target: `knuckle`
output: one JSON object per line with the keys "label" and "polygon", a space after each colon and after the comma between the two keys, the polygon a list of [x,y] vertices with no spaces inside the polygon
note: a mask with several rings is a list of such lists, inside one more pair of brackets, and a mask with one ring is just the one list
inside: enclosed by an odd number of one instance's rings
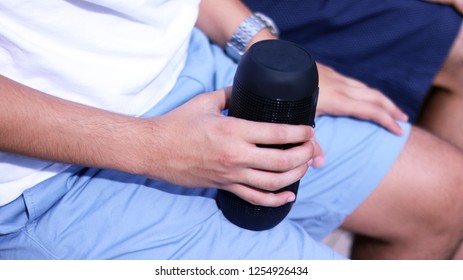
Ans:
{"label": "knuckle", "polygon": [[309,165],[310,164],[306,163],[302,165],[299,172],[298,177],[298,179],[297,180],[303,179],[302,178],[306,173],[309,167]]}
{"label": "knuckle", "polygon": [[313,137],[313,129],[309,126],[302,126],[302,137],[303,141],[301,142],[309,140]]}
{"label": "knuckle", "polygon": [[287,157],[280,157],[275,161],[276,169],[281,171],[285,171],[290,169],[292,168],[292,164],[291,160]]}
{"label": "knuckle", "polygon": [[287,143],[288,137],[288,133],[287,129],[285,125],[276,125],[274,128],[273,133],[273,137],[279,141],[280,141],[283,143]]}
{"label": "knuckle", "polygon": [[260,197],[255,196],[251,196],[247,198],[247,201],[252,204],[255,205],[261,205],[262,203],[262,199],[261,201]]}
{"label": "knuckle", "polygon": [[277,191],[286,186],[287,184],[285,177],[285,175],[281,174],[279,174],[268,179],[265,185],[266,190],[272,192]]}
{"label": "knuckle", "polygon": [[276,191],[284,187],[284,184],[281,179],[277,180],[270,180],[267,185],[267,187],[269,191]]}
{"label": "knuckle", "polygon": [[222,122],[216,122],[214,126],[212,128],[216,134],[224,136],[230,136],[236,133],[237,127],[236,121],[229,121],[224,123]]}
{"label": "knuckle", "polygon": [[369,104],[368,105],[363,107],[362,109],[358,111],[357,116],[362,119],[369,120],[373,119],[378,116],[381,115],[382,111],[378,108]]}
{"label": "knuckle", "polygon": [[224,151],[221,153],[217,155],[217,157],[216,161],[222,166],[224,166],[228,168],[242,164],[241,163],[241,157],[236,153],[234,151],[228,150],[229,151]]}
{"label": "knuckle", "polygon": [[250,182],[252,186],[265,192],[270,192],[275,191],[283,187],[281,183],[281,179],[280,179],[278,174],[272,174],[274,175],[263,176],[258,178],[254,178],[252,181],[248,181]]}
{"label": "knuckle", "polygon": [[195,102],[201,104],[205,104],[209,103],[208,99],[210,98],[210,94],[212,93],[203,93],[199,94],[192,99],[192,102]]}
{"label": "knuckle", "polygon": [[313,156],[315,152],[316,146],[317,145],[316,140],[312,140],[310,141],[309,141],[300,146],[300,154],[303,158],[304,161],[306,161],[310,160]]}

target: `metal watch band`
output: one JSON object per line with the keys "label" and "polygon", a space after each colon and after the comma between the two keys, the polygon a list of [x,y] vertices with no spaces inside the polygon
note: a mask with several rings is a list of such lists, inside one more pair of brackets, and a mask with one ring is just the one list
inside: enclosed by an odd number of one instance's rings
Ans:
{"label": "metal watch band", "polygon": [[278,36],[278,31],[274,23],[269,18],[264,15],[260,13],[255,13],[243,21],[232,36],[226,47],[226,52],[230,57],[236,61],[239,61],[251,39],[261,30],[267,27],[271,33]]}
{"label": "metal watch band", "polygon": [[267,26],[259,18],[254,15],[252,15],[242,22],[238,28],[233,35],[229,43],[235,47],[240,53],[244,52],[245,48],[251,39],[261,30]]}

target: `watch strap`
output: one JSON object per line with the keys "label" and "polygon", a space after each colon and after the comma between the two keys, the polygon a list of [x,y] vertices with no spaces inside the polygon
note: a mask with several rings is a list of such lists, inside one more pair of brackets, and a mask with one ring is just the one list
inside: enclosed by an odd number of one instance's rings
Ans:
{"label": "watch strap", "polygon": [[266,28],[266,24],[258,17],[255,15],[251,15],[240,24],[240,25],[232,36],[230,41],[228,43],[232,47],[236,49],[241,56],[244,52],[246,47],[249,43],[252,38],[262,29]]}

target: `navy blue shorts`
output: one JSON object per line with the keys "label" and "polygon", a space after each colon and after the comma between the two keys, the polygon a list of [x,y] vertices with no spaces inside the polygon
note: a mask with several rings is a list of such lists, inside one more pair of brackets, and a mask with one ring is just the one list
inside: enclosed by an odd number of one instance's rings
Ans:
{"label": "navy blue shorts", "polygon": [[444,61],[457,34],[462,21],[462,16],[448,6],[428,3],[418,0],[389,0],[385,1],[369,0],[315,0],[243,0],[252,10],[262,12],[274,19],[281,32],[281,38],[304,45],[320,62],[330,66],[344,74],[362,81],[370,86],[381,90],[398,104],[414,121],[434,77]]}

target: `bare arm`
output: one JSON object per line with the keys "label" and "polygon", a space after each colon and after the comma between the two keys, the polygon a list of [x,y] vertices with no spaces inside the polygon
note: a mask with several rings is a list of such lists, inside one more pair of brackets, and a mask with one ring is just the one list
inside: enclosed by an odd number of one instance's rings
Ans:
{"label": "bare arm", "polygon": [[[220,113],[227,105],[230,90],[226,89],[200,95],[184,105],[161,117],[143,119],[116,114],[60,99],[34,90],[4,77],[0,77],[0,94],[2,98],[0,105],[0,150],[12,152],[49,160],[102,168],[109,168],[162,180],[189,187],[209,187],[226,189],[253,203],[268,206],[278,206],[295,197],[290,191],[277,194],[265,193],[261,190],[276,190],[300,179],[308,168],[308,162],[314,153],[313,130],[306,126],[297,126],[256,123],[224,116]],[[287,150],[257,148],[255,143],[270,144],[298,143],[303,141],[303,145]]]}
{"label": "bare arm", "polygon": [[[265,192],[279,189],[300,179],[306,171],[315,149],[320,150],[313,140],[313,130],[306,126],[298,126],[257,123],[223,116],[221,112],[227,105],[230,89],[222,89],[215,92],[202,94],[162,117],[148,118],[136,118],[113,113],[57,98],[27,87],[4,77],[0,77],[0,94],[2,98],[0,105],[0,149],[16,153],[49,160],[102,168],[108,168],[145,176],[189,187],[208,187],[228,190],[253,203],[268,206],[279,206],[295,198],[292,192],[283,192],[275,194]],[[266,144],[304,143],[303,145],[287,150],[268,149],[256,147],[257,143]],[[219,40],[228,36],[220,37],[220,33],[236,28],[224,25],[208,34]],[[206,13],[206,21],[220,18],[207,19],[211,14]],[[236,26],[241,22],[241,18],[236,21]],[[235,4],[240,2],[226,1]]]}
{"label": "bare arm", "polygon": [[[202,0],[201,3],[199,16],[196,25],[200,29],[215,42],[223,47],[229,41],[233,34],[241,23],[243,21],[253,13],[240,1],[236,0]],[[250,42],[247,48],[256,42],[266,39],[277,39],[266,29],[262,29]]]}
{"label": "bare arm", "polygon": [[4,77],[0,75],[0,93],[2,97],[0,104],[0,149],[11,152],[54,161],[122,170],[134,173],[141,173],[140,169],[132,159],[140,157],[141,152],[132,148],[139,147],[131,135],[146,134],[147,129],[141,121],[134,118],[97,109],[61,99],[45,94]]}

